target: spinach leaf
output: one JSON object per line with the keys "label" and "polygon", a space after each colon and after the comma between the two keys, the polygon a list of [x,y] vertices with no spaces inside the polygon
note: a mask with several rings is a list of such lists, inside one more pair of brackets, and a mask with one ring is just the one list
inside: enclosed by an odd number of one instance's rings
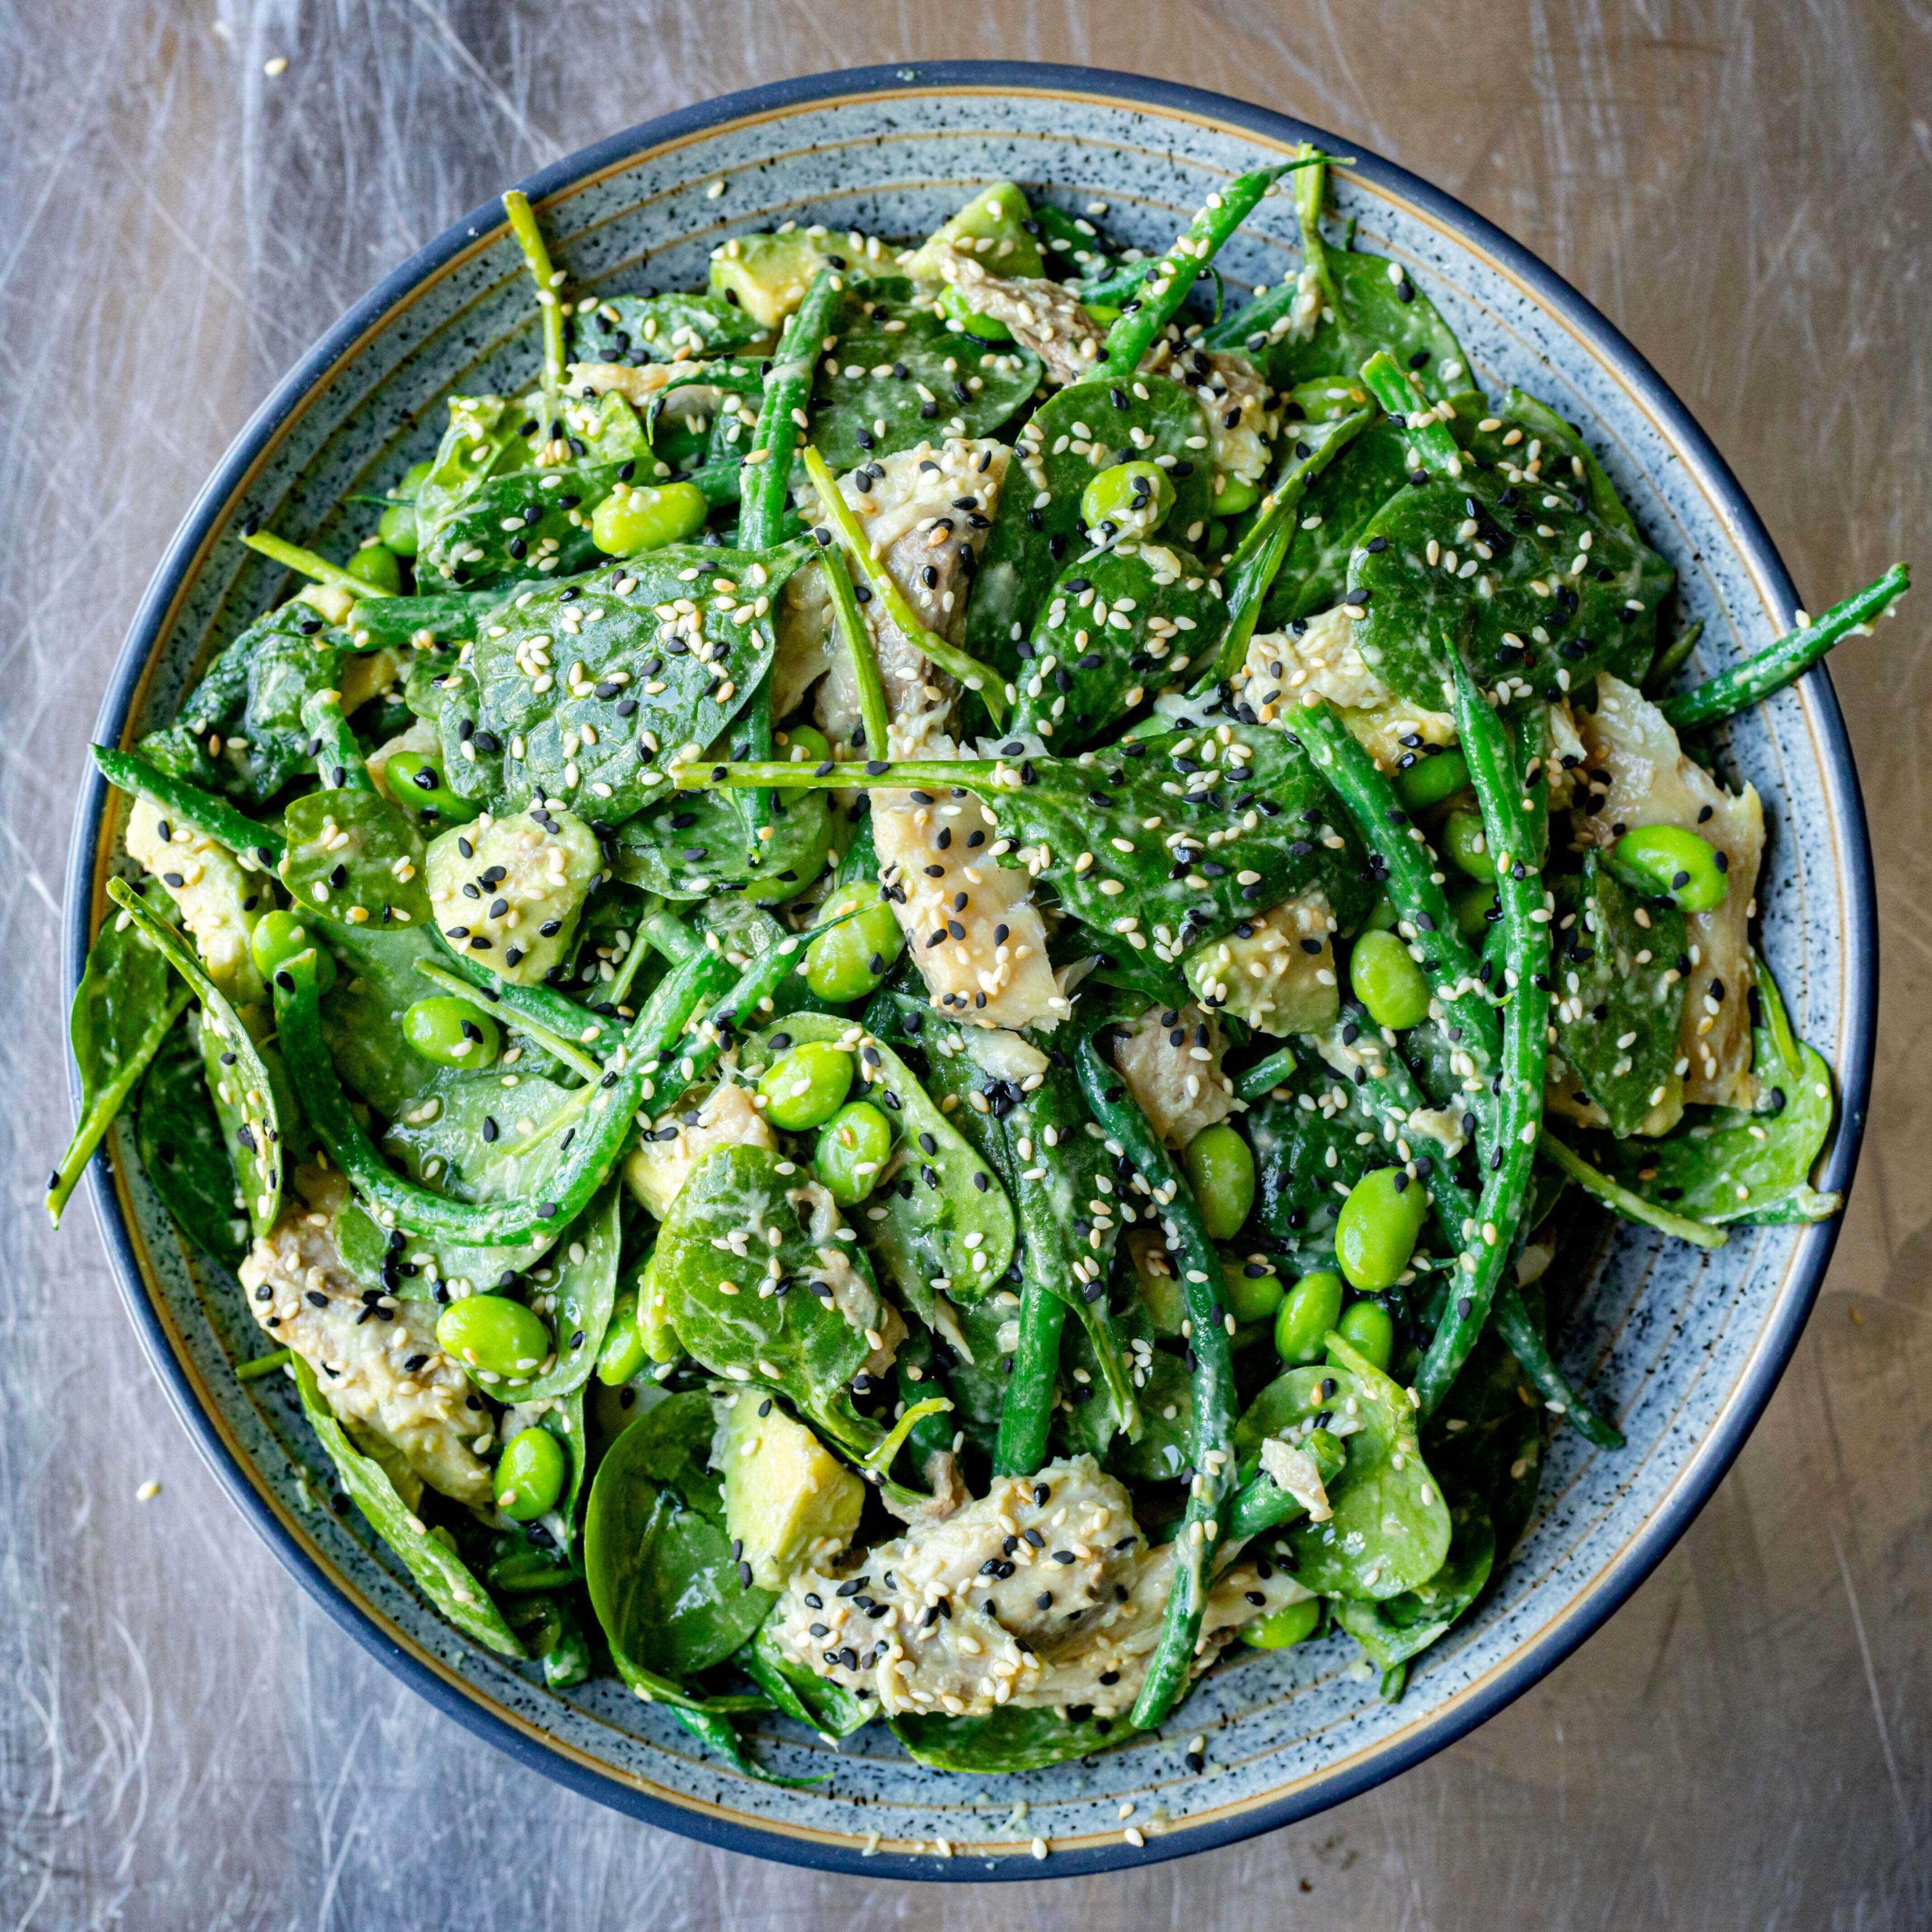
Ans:
{"label": "spinach leaf", "polygon": [[784,1714],[836,1742],[859,1731],[879,1714],[878,1705],[862,1701],[833,1679],[819,1677],[807,1666],[795,1661],[776,1643],[768,1622],[734,1660]]}
{"label": "spinach leaf", "polygon": [[1007,1705],[982,1715],[956,1717],[934,1714],[902,1714],[890,1720],[891,1730],[917,1762],[940,1769],[977,1775],[1038,1769],[1110,1748],[1137,1734],[1128,1718],[1063,1716],[1052,1708],[1024,1708]]}
{"label": "spinach leaf", "polygon": [[430,988],[416,969],[418,962],[445,964],[449,957],[424,925],[403,927],[373,924],[329,927],[328,945],[340,970],[337,982],[322,1002],[323,1023],[332,1055],[345,1082],[380,1113],[398,1117],[433,1090],[441,1070],[410,1047],[401,1030],[401,1015]]}
{"label": "spinach leaf", "polygon": [[1333,1400],[1361,1426],[1346,1438],[1347,1466],[1328,1491],[1334,1514],[1322,1523],[1305,1522],[1291,1532],[1296,1576],[1306,1588],[1322,1595],[1382,1600],[1418,1588],[1435,1575],[1448,1556],[1451,1532],[1448,1508],[1420,1451],[1415,1410],[1404,1390],[1338,1336],[1329,1336],[1328,1349],[1347,1372],[1328,1372],[1341,1385]]}
{"label": "spinach leaf", "polygon": [[258,1236],[268,1233],[279,1211],[282,1181],[282,1123],[276,1100],[276,1086],[262,1054],[232,1007],[172,928],[164,924],[124,881],[116,879],[110,883],[110,895],[128,914],[200,1000],[204,1057],[214,1052],[224,1073],[214,1094],[218,1108],[232,1108],[241,1115],[233,1136],[242,1152],[236,1164],[251,1231]]}
{"label": "spinach leaf", "polygon": [[674,361],[682,350],[696,358],[731,355],[766,341],[771,332],[742,309],[712,293],[673,292],[652,295],[621,294],[579,302],[567,322],[568,352],[574,362],[645,364]]}
{"label": "spinach leaf", "polygon": [[166,1032],[142,1083],[136,1113],[136,1143],[144,1169],[179,1227],[196,1245],[232,1270],[238,1266],[248,1247],[248,1226],[239,1208],[235,1172],[225,1145],[204,1070],[198,1024],[192,1017]]}
{"label": "spinach leaf", "polygon": [[[1129,1438],[1106,1396],[1102,1370],[1088,1330],[1069,1329],[1063,1340],[1060,1388],[1072,1406],[1055,1418],[1070,1452],[1105,1455],[1109,1470],[1132,1480],[1171,1481],[1180,1479],[1191,1466],[1194,1404],[1191,1375],[1180,1358],[1158,1346],[1136,1360],[1133,1385],[1138,1433]],[[1073,1374],[1076,1366],[1084,1369],[1090,1379],[1083,1385]],[[1084,1400],[1076,1400],[1076,1391],[1088,1391]]]}
{"label": "spinach leaf", "polygon": [[418,487],[414,504],[420,556],[446,522],[487,478],[503,470],[528,466],[532,457],[524,425],[532,435],[537,426],[531,418],[541,412],[541,394],[518,400],[490,395],[450,398],[450,419],[428,472]]}
{"label": "spinach leaf", "polygon": [[361,926],[398,923],[427,927],[432,921],[424,842],[415,824],[400,808],[374,791],[328,790],[308,794],[290,803],[283,818],[287,849],[279,866],[280,876],[303,913],[338,924]]}
{"label": "spinach leaf", "polygon": [[[662,1228],[641,1298],[655,1306],[684,1349],[714,1373],[774,1385],[834,1440],[848,1444],[855,1435],[845,1392],[871,1351],[865,1327],[848,1318],[834,1298],[842,1292],[858,1314],[878,1310],[880,1305],[862,1256],[836,1240],[836,1226],[820,1234],[802,1217],[815,1204],[800,1192],[808,1179],[774,1151],[736,1144],[716,1149],[693,1169]],[[770,1294],[759,1292],[766,1279],[777,1284]]]}
{"label": "spinach leaf", "polygon": [[[1684,916],[1667,897],[1640,902],[1613,878],[1597,853],[1587,854],[1581,874],[1556,881],[1558,916],[1552,969],[1557,986],[1552,1012],[1557,1053],[1574,1074],[1583,1098],[1601,1108],[1612,1134],[1622,1139],[1635,1133],[1678,1084],[1673,1069],[1686,987],[1675,965],[1684,950]],[[1562,1077],[1552,1063],[1552,1079]]]}
{"label": "spinach leaf", "polygon": [[742,888],[755,904],[776,905],[792,899],[818,878],[830,853],[833,832],[832,810],[826,794],[810,790],[778,794],[773,797],[771,838],[749,842],[737,801],[729,794],[676,794],[646,808],[620,826],[611,847],[613,871],[617,878],[676,902],[700,899],[722,891]]}
{"label": "spinach leaf", "polygon": [[176,986],[167,958],[129,914],[116,911],[106,920],[92,947],[70,1013],[70,1039],[82,1083],[82,1113],[61,1162],[51,1175],[46,1203],[50,1219],[58,1227],[62,1210],[98,1144],[187,1004],[188,990]]}
{"label": "spinach leaf", "polygon": [[1352,1082],[1332,1074],[1310,1053],[1280,1084],[1288,1090],[1290,1098],[1263,1101],[1248,1118],[1249,1132],[1258,1167],[1257,1220],[1270,1246],[1293,1256],[1304,1268],[1333,1266],[1333,1232],[1342,1201],[1370,1167],[1387,1162],[1378,1120],[1357,1095]]}
{"label": "spinach leaf", "polygon": [[1022,430],[968,604],[964,649],[1013,678],[1022,664],[1014,645],[1029,637],[1059,570],[1085,548],[1081,520],[1081,494],[1096,470],[1126,460],[1161,461],[1174,486],[1175,500],[1165,526],[1182,544],[1198,542],[1206,525],[1212,482],[1207,422],[1198,400],[1185,387],[1167,378],[1150,376],[1123,386],[1091,382],[1073,385],[1051,396]]}
{"label": "spinach leaf", "polygon": [[572,1395],[586,1383],[608,1326],[614,1302],[620,1244],[620,1182],[612,1181],[557,1240],[549,1268],[536,1270],[536,1284],[550,1305],[542,1311],[555,1336],[555,1363],[552,1368],[518,1389],[520,1403]]}
{"label": "spinach leaf", "polygon": [[422,542],[418,560],[418,580],[474,587],[512,580],[567,578],[594,567],[604,558],[591,536],[591,514],[619,483],[635,474],[639,456],[632,453],[604,460],[579,462],[545,470],[518,469],[480,481],[439,523],[433,536]]}
{"label": "spinach leaf", "polygon": [[895,1154],[857,1216],[861,1237],[884,1262],[904,1299],[930,1323],[936,1311],[936,1293],[965,1304],[981,1300],[1006,1273],[1014,1255],[1016,1234],[1012,1205],[992,1167],[964,1138],[899,1055],[856,1023],[837,1016],[799,1012],[747,1042],[740,1060],[747,1075],[755,1077],[794,1045],[812,1042],[849,1042],[856,1062],[858,1093],[879,1104],[895,1130]]}
{"label": "spinach leaf", "polygon": [[640,1670],[680,1679],[722,1662],[752,1637],[776,1600],[768,1591],[743,1588],[724,1530],[648,1473],[659,1446],[634,1424],[608,1449],[592,1484],[584,1526],[584,1564],[590,1598],[620,1674],[635,1687]]}
{"label": "spinach leaf", "polygon": [[540,794],[579,804],[589,818],[615,824],[663,795],[667,785],[658,765],[682,748],[711,746],[738,714],[770,665],[775,645],[773,607],[784,582],[811,551],[808,541],[756,554],[696,545],[670,545],[616,566],[596,584],[546,585],[503,613],[452,685],[447,675],[439,721],[448,782],[466,796],[487,796],[492,787],[519,808]]}
{"label": "spinach leaf", "polygon": [[1496,1539],[1489,1512],[1480,1502],[1462,1501],[1450,1509],[1451,1537],[1448,1554],[1436,1575],[1414,1588],[1377,1602],[1336,1598],[1331,1604],[1337,1622],[1357,1640],[1378,1669],[1385,1673],[1405,1664],[1439,1640],[1474,1604],[1487,1585],[1496,1556]]}
{"label": "spinach leaf", "polygon": [[292,1361],[304,1413],[334,1468],[341,1486],[375,1531],[398,1556],[436,1609],[460,1630],[503,1656],[522,1658],[527,1653],[480,1582],[452,1549],[407,1508],[380,1464],[357,1449],[321,1394],[313,1369],[298,1355]]}
{"label": "spinach leaf", "polygon": [[820,360],[811,404],[812,440],[834,472],[844,472],[868,460],[950,437],[976,438],[992,434],[1031,395],[1041,376],[1040,361],[1028,350],[950,331],[932,307],[892,293],[904,285],[894,279],[855,290],[844,304],[835,348]]}
{"label": "spinach leaf", "polygon": [[1206,566],[1192,552],[1153,542],[1125,543],[1069,566],[1054,581],[1026,655],[1029,660],[1010,727],[1016,732],[1036,732],[1064,755],[1096,742],[1152,691],[1177,680],[1187,669],[1210,663],[1226,624],[1227,612]]}
{"label": "spinach leaf", "polygon": [[638,1465],[653,1483],[674,1489],[688,1507],[715,1522],[723,1523],[724,1507],[721,1476],[710,1467],[711,1447],[718,1424],[713,1398],[699,1390],[674,1393],[644,1411],[625,1433],[637,1436],[629,1447]]}
{"label": "spinach leaf", "polygon": [[1835,1108],[1831,1070],[1820,1054],[1796,1037],[1775,982],[1760,961],[1755,990],[1759,1016],[1754,1029],[1754,1070],[1766,1100],[1763,1112],[1728,1108],[1689,1109],[1684,1124],[1666,1139],[1610,1150],[1609,1162],[1617,1178],[1643,1197],[1677,1214],[1712,1224],[1784,1225],[1829,1218],[1841,1204],[1840,1196],[1821,1194],[1810,1186],[1810,1175],[1830,1132]]}

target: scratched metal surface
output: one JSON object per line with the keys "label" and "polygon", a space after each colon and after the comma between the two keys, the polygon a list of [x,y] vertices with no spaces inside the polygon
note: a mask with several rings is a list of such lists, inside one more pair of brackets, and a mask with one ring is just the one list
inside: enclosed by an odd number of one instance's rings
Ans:
{"label": "scratched metal surface", "polygon": [[1880,1072],[1861,1182],[1818,1312],[1766,1420],[1698,1524],[1633,1603],[1554,1677],[1460,1746],[1368,1797],[1255,1844],[1113,1880],[919,1894],[705,1850],[562,1794],[428,1711],[308,1603],[221,1498],[140,1358],[84,1210],[56,1238],[39,1214],[40,1180],[68,1127],[56,934],[58,881],[88,724],[142,583],[193,492],[274,376],[379,274],[503,183],[599,134],[703,96],[796,72],[925,55],[1088,61],[1171,76],[1288,109],[1417,169],[1522,236],[1620,322],[1700,415],[1751,491],[1814,609],[1901,554],[1932,566],[1932,334],[1924,322],[1932,223],[1932,20],[1918,0],[1486,5],[981,2],[947,21],[868,0],[477,0],[4,1],[0,35],[0,1928],[423,1928],[478,1921],[554,1928],[874,1926],[1227,1926],[1918,1928],[1932,1918],[1932,1495],[1924,1473],[1932,1411],[1932,802],[1918,766],[1932,694],[1920,607],[1838,664],[1871,811],[1888,949]]}

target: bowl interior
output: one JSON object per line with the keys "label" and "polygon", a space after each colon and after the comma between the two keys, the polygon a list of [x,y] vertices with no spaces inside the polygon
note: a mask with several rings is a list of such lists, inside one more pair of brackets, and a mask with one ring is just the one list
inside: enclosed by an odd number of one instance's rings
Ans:
{"label": "bowl interior", "polygon": [[[1003,1779],[953,1779],[916,1767],[876,1728],[836,1750],[790,1724],[768,1720],[763,1755],[777,1770],[828,1781],[796,1791],[748,1781],[702,1754],[668,1716],[603,1682],[566,1694],[467,1644],[424,1606],[363,1526],[319,1505],[332,1485],[282,1378],[238,1384],[230,1366],[261,1346],[233,1282],[188,1258],[139,1167],[130,1134],[118,1134],[99,1204],[131,1299],[172,1390],[239,1501],[318,1595],[454,1713],[569,1782],[679,1830],[810,1863],[976,1877],[1095,1868],[1203,1847],[1318,1808],[1436,1749],[1547,1670],[1636,1584],[1703,1500],[1767,1397],[1822,1272],[1831,1229],[1743,1229],[1712,1256],[1628,1230],[1598,1257],[1560,1350],[1568,1370],[1618,1417],[1630,1446],[1604,1455],[1565,1432],[1551,1446],[1536,1514],[1496,1594],[1423,1661],[1401,1703],[1387,1707],[1346,1639],[1244,1658],[1204,1682],[1164,1732],[1093,1760]],[[565,162],[538,184],[556,256],[580,287],[692,286],[724,236],[789,220],[916,237],[976,187],[1010,176],[1099,220],[1122,241],[1160,247],[1217,183],[1319,133],[1237,104],[1144,82],[1009,69],[845,78],[721,104]],[[344,500],[384,489],[436,446],[446,397],[522,378],[536,358],[532,314],[515,248],[486,215],[424,252],[351,316],[251,425],[184,529],[128,650],[98,734],[111,742],[166,721],[196,668],[269,601],[281,578],[236,540],[244,518],[337,553],[363,536],[374,512]],[[1544,271],[1470,214],[1366,157],[1337,187],[1364,246],[1401,261],[1436,299],[1492,393],[1516,382],[1581,423],[1651,538],[1678,566],[1682,619],[1705,620],[1697,662],[1712,668],[1784,627],[1791,593],[1754,515],[1701,436],[1625,344]],[[1760,898],[1764,948],[1802,1030],[1849,1082],[1850,1118],[1861,1112],[1870,1006],[1867,871],[1856,793],[1829,690],[1816,677],[1737,722],[1724,747],[1732,770],[1764,794],[1772,828]],[[1223,258],[1231,283],[1277,282],[1296,262],[1292,208],[1267,200]],[[118,846],[118,824],[97,790],[85,808],[72,901],[83,945]],[[1841,1130],[1824,1184],[1847,1182],[1856,1134]],[[1130,1802],[1145,1850],[1124,1843],[1120,1808]],[[1197,1733],[1209,1740],[1204,1775],[1183,1763]],[[1045,1868],[1027,1856],[1037,1834],[1057,1855]]]}

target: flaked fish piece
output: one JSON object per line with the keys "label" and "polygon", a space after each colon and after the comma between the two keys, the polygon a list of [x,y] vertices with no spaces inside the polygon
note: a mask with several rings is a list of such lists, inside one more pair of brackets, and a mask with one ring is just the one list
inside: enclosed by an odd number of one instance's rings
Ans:
{"label": "flaked fish piece", "polygon": [[1218,1019],[1192,1002],[1179,1009],[1148,1008],[1130,1031],[1115,1036],[1114,1062],[1150,1124],[1169,1146],[1184,1149],[1202,1130],[1226,1118],[1234,1108],[1232,1083],[1220,1069],[1224,1044]]}

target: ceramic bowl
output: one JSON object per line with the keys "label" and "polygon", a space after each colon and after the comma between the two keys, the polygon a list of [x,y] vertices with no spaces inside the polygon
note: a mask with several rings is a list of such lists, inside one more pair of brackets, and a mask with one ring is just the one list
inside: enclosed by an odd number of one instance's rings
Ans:
{"label": "ceramic bowl", "polygon": [[[93,1193],[131,1313],[182,1415],[244,1513],[329,1613],[442,1710],[559,1781],[660,1826],[738,1850],[818,1867],[929,1878],[1039,1877],[1172,1858],[1266,1830],[1361,1791],[1442,1748],[1532,1685],[1603,1622],[1668,1550],[1734,1458],[1786,1362],[1823,1275],[1837,1226],[1741,1230],[1714,1256],[1627,1228],[1603,1250],[1561,1346],[1566,1369],[1621,1420],[1628,1448],[1601,1454],[1567,1431],[1554,1439],[1534,1517],[1493,1597],[1420,1664],[1400,1702],[1386,1706],[1346,1638],[1240,1659],[1206,1679],[1164,1731],[1091,1760],[1010,1778],[956,1778],[918,1768],[876,1726],[838,1750],[775,1720],[759,1750],[778,1770],[826,1780],[802,1790],[749,1782],[702,1754],[668,1716],[602,1682],[566,1694],[468,1643],[430,1610],[360,1522],[316,1507],[322,1460],[281,1378],[238,1383],[230,1366],[261,1348],[236,1286],[187,1256],[137,1164],[130,1133],[116,1134]],[[1787,628],[1796,598],[1760,518],[1693,418],[1618,332],[1550,270],[1472,212],[1395,166],[1271,111],[1152,80],[1076,68],[971,64],[850,71],[726,97],[608,139],[524,184],[576,286],[608,290],[700,284],[710,249],[727,236],[792,219],[916,238],[980,186],[1004,178],[1043,184],[1076,211],[1096,200],[1120,241],[1159,248],[1216,185],[1306,140],[1360,157],[1336,188],[1365,246],[1399,261],[1434,296],[1491,393],[1517,382],[1581,423],[1648,533],[1681,572],[1682,616],[1706,622],[1697,661],[1712,669]],[[536,362],[534,316],[518,253],[494,204],[451,229],[361,302],[280,384],[214,472],[158,572],[118,665],[96,736],[118,743],[166,720],[198,667],[269,602],[284,580],[238,541],[246,520],[342,554],[373,514],[349,500],[384,489],[434,448],[449,394],[510,387]],[[1761,896],[1763,945],[1802,1029],[1837,1070],[1844,1114],[1819,1184],[1849,1185],[1866,1106],[1876,994],[1875,910],[1863,812],[1846,737],[1827,678],[1816,671],[1729,730],[1725,756],[1765,796],[1773,826]],[[117,847],[119,814],[97,778],[82,797],[70,874],[66,944],[77,980]],[[1295,261],[1292,207],[1268,200],[1222,256],[1231,283],[1278,282]],[[1184,1762],[1197,1733],[1208,1739],[1205,1772]]]}

